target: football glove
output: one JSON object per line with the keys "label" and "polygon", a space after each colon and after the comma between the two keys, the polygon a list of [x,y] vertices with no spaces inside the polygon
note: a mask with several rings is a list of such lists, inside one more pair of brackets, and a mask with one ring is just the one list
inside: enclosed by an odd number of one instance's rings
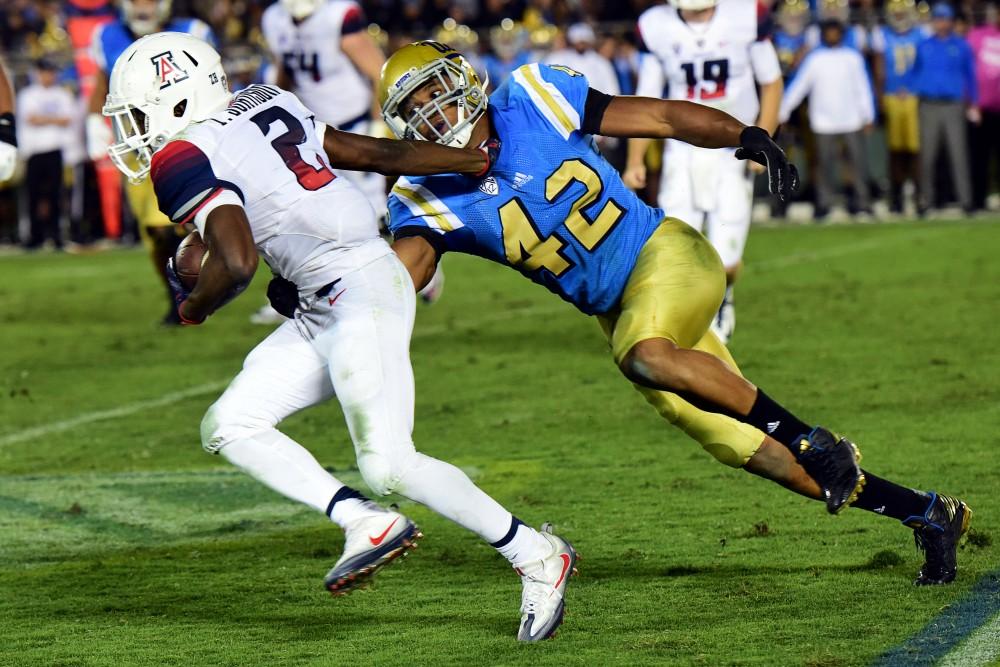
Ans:
{"label": "football glove", "polygon": [[769,191],[783,201],[787,201],[798,188],[799,183],[798,172],[794,165],[790,164],[783,150],[776,144],[768,133],[760,127],[748,126],[742,130],[740,137],[740,145],[735,154],[736,159],[747,159],[767,167]]}
{"label": "football glove", "polygon": [[293,318],[295,311],[299,306],[299,299],[298,288],[296,284],[280,276],[275,275],[268,284],[267,292],[267,296],[272,308],[286,318]]}
{"label": "football glove", "polygon": [[192,320],[185,318],[181,311],[181,304],[187,299],[190,294],[190,290],[185,287],[176,271],[173,257],[168,259],[166,267],[166,277],[171,294],[173,297],[178,316],[182,324],[189,325],[195,325],[200,324],[205,320]]}
{"label": "football glove", "polygon": [[13,114],[8,112],[0,115],[0,182],[10,179],[14,172],[16,165],[17,147],[15,124],[15,120]]}

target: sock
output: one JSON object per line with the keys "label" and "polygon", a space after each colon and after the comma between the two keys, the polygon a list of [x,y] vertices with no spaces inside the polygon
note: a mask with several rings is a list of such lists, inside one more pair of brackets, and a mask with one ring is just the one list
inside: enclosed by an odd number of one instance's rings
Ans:
{"label": "sock", "polygon": [[540,532],[526,525],[516,517],[511,514],[511,522],[509,530],[501,539],[490,544],[513,565],[530,561],[540,560],[552,554],[552,544],[544,538]]}
{"label": "sock", "polygon": [[334,495],[327,507],[326,513],[329,518],[340,526],[344,527],[359,518],[384,510],[355,489],[343,485]]}
{"label": "sock", "polygon": [[737,419],[758,428],[791,450],[793,454],[798,454],[798,444],[802,437],[810,433],[813,429],[793,415],[766,395],[759,387],[754,403],[746,417],[737,417]]}
{"label": "sock", "polygon": [[858,498],[851,506],[887,516],[903,521],[911,517],[921,517],[926,511],[930,502],[930,497],[925,493],[901,486],[865,471],[866,482],[861,493]]}
{"label": "sock", "polygon": [[271,428],[255,432],[251,435],[228,443],[218,452],[224,457],[239,468],[275,491],[291,499],[305,504],[321,512],[328,511],[331,499],[344,485],[325,470],[305,448],[275,429]]}

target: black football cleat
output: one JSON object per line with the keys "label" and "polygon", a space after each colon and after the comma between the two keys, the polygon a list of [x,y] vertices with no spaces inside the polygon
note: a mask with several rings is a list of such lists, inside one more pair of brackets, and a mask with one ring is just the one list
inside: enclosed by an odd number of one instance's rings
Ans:
{"label": "black football cleat", "polygon": [[865,483],[865,477],[859,466],[861,455],[856,445],[824,428],[816,427],[812,432],[802,438],[799,444],[797,459],[806,471],[821,487],[828,512],[835,515],[856,500]]}
{"label": "black football cleat", "polygon": [[929,506],[924,515],[910,517],[902,523],[914,529],[914,537],[917,547],[925,553],[925,562],[913,584],[920,586],[927,585],[941,585],[950,583],[955,579],[957,571],[957,549],[964,540],[971,520],[972,512],[965,502],[953,497],[932,493]]}

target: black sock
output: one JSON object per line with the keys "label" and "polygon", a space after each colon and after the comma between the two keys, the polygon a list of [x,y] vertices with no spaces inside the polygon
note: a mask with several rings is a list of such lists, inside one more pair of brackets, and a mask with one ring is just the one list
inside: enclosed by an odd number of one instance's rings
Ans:
{"label": "black sock", "polygon": [[761,430],[791,450],[793,454],[798,454],[798,445],[802,437],[808,435],[813,429],[793,415],[766,395],[762,390],[758,388],[756,398],[747,416],[736,418]]}
{"label": "black sock", "polygon": [[911,517],[922,517],[928,508],[930,497],[925,493],[901,486],[864,471],[866,482],[861,493],[858,498],[851,506],[887,516],[903,521]]}
{"label": "black sock", "polygon": [[340,501],[352,498],[363,501],[370,500],[358,491],[345,485],[338,490],[332,498],[326,509],[327,516],[332,518],[331,514],[336,503]]}

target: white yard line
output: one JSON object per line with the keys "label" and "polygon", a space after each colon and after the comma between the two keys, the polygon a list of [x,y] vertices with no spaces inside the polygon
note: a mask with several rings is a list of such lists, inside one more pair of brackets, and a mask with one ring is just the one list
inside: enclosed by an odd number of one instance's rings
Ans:
{"label": "white yard line", "polygon": [[[116,408],[86,413],[70,419],[49,423],[0,436],[0,448],[17,443],[100,421],[125,417],[147,410],[168,405],[180,400],[205,395],[220,390],[228,384],[228,379],[200,385],[154,398],[126,404]],[[885,247],[952,231],[946,227],[934,227],[892,236],[830,247],[820,250],[795,253],[783,256],[761,259],[747,265],[749,271],[786,267]],[[473,328],[487,324],[517,318],[551,314],[568,307],[560,303],[553,302],[548,305],[533,306],[528,308],[502,311],[473,321],[465,320],[417,327],[413,337],[417,339],[436,336],[452,331]]]}
{"label": "white yard line", "polygon": [[1000,614],[999,613],[973,633],[962,643],[948,654],[938,663],[939,667],[979,667],[992,664],[1000,657]]}

